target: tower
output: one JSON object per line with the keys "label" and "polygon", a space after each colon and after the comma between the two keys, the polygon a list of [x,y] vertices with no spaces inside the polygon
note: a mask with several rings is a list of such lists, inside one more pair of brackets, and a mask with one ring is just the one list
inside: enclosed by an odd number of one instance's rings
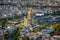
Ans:
{"label": "tower", "polygon": [[24,16],[24,26],[29,26],[27,25],[32,23],[32,15],[31,17],[32,13],[32,7],[30,7],[26,18],[26,16]]}

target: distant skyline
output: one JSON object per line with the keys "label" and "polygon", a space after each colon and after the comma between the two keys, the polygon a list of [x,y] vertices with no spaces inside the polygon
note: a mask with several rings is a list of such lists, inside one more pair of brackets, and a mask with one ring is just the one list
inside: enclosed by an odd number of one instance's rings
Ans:
{"label": "distant skyline", "polygon": [[[12,5],[3,5],[3,6],[0,5],[0,14],[1,16],[0,16],[0,19],[1,17],[6,17],[7,16],[9,17],[10,16],[18,15],[19,13],[26,13],[27,11],[26,8],[28,9],[28,7],[27,7],[28,4],[29,6],[33,4],[34,5],[34,4],[40,4],[39,7],[42,5],[45,6],[46,5],[46,6],[52,6],[53,5],[53,6],[56,5],[56,6],[60,6],[60,1],[59,0],[0,0],[0,4],[2,3],[5,3],[8,4],[8,3],[11,3],[12,4],[12,3],[15,3],[16,5],[19,4],[18,6],[12,6]],[[59,8],[52,8],[50,9],[50,7],[49,8],[44,8],[44,7],[42,7],[43,9],[37,7],[37,8],[35,8],[33,10],[37,12],[41,12],[41,13],[52,13],[52,12],[55,12],[55,11],[60,10]],[[22,6],[20,4],[25,5],[26,7],[22,8]],[[38,8],[38,9],[37,8]]]}

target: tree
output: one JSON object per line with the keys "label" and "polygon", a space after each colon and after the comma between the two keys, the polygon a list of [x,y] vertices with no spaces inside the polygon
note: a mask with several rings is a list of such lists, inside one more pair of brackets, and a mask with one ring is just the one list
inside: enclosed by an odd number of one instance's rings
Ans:
{"label": "tree", "polygon": [[60,11],[55,11],[57,12],[54,12],[50,15],[60,15]]}
{"label": "tree", "polygon": [[60,31],[60,23],[56,24],[54,24],[50,26],[47,27],[55,28],[55,31],[58,31],[56,32]]}
{"label": "tree", "polygon": [[25,40],[29,40],[29,37],[27,36],[25,36]]}

